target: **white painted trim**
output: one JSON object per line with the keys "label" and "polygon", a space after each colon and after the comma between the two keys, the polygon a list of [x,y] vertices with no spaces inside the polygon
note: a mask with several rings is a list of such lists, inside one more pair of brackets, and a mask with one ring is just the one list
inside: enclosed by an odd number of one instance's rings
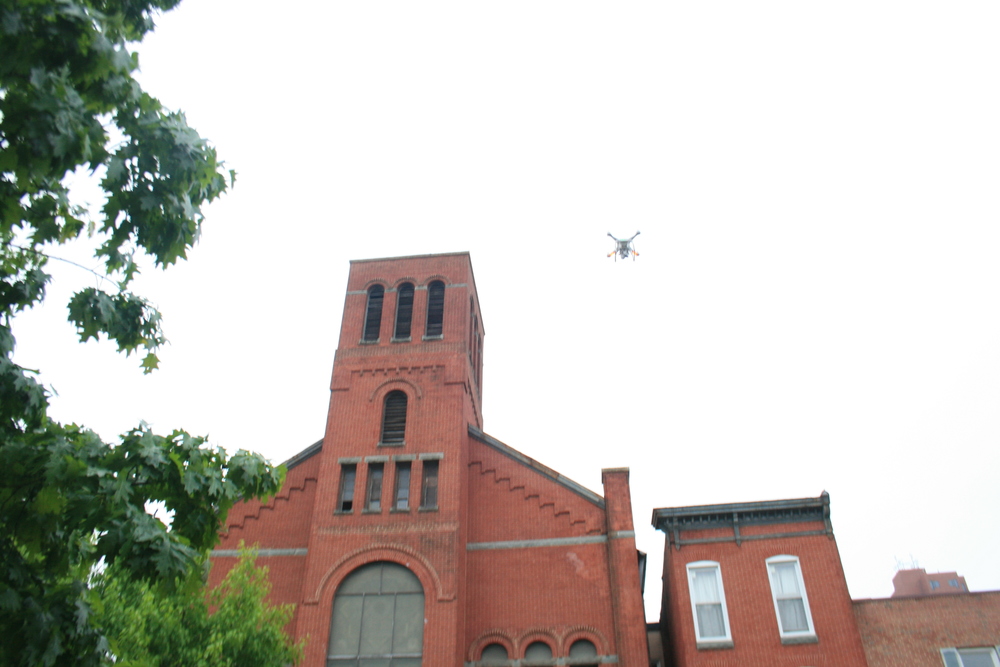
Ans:
{"label": "white painted trim", "polygon": [[[724,586],[721,573],[721,565],[714,561],[697,561],[686,564],[686,569],[688,581],[688,592],[695,632],[696,644],[699,648],[727,648],[732,646],[732,636],[728,616],[728,611],[725,596]],[[714,570],[721,604],[725,632],[725,636],[701,637],[699,628],[696,602],[693,583],[695,570]]]}
{"label": "white painted trim", "polygon": [[[783,643],[799,643],[808,642],[815,639],[816,635],[811,613],[806,586],[805,587],[800,561],[797,556],[783,554],[767,558],[765,562],[768,578],[770,584],[775,615],[780,637]],[[787,564],[788,562],[794,564],[799,588],[806,618],[808,629],[804,631],[786,632],[782,627],[775,582],[771,566],[775,564]]]}

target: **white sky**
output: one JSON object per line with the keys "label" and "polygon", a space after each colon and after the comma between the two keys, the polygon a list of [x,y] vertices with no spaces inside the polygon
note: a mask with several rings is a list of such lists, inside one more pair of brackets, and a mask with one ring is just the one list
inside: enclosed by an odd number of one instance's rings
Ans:
{"label": "white sky", "polygon": [[[109,438],[144,419],[162,432],[181,426],[230,449],[252,448],[279,462],[322,437],[349,259],[468,250],[472,254],[485,322],[485,431],[600,493],[600,468],[630,466],[638,547],[650,554],[646,615],[657,618],[663,535],[648,528],[652,508],[832,494],[832,520],[853,597],[888,597],[897,560],[965,575],[972,590],[1000,589],[1000,409],[1000,191],[1000,5],[991,1],[596,2],[589,0],[286,2],[188,0],[166,17],[141,49],[144,85],[210,139],[240,176],[233,192],[207,210],[208,221],[191,261],[162,274],[149,268],[138,289],[161,307],[169,339],[161,370],[148,378],[106,344],[77,345],[63,306],[70,290],[94,282],[81,270],[58,265],[48,306],[20,318],[18,359],[57,389],[56,417],[89,425]],[[629,236],[639,228],[637,262],[612,261],[606,232]]]}

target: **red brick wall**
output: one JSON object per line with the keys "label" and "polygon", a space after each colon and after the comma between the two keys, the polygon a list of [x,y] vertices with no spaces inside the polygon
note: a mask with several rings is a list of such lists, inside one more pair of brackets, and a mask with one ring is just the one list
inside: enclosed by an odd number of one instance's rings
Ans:
{"label": "red brick wall", "polygon": [[870,667],[943,667],[940,648],[955,647],[975,647],[1000,645],[1000,591],[941,596],[860,600],[853,602],[858,626]]}
{"label": "red brick wall", "polygon": [[[734,542],[686,545],[677,550],[668,544],[664,564],[664,624],[667,628],[667,653],[674,656],[676,667],[802,667],[862,667],[866,664],[835,540],[825,535],[743,541],[738,547]],[[720,566],[733,644],[732,648],[699,650],[696,645],[686,569],[688,563],[702,560],[717,561]],[[778,555],[798,556],[818,643],[782,645],[769,582],[766,559]],[[741,527],[742,535],[824,529],[822,522]],[[683,532],[681,538],[732,536],[732,530]]]}

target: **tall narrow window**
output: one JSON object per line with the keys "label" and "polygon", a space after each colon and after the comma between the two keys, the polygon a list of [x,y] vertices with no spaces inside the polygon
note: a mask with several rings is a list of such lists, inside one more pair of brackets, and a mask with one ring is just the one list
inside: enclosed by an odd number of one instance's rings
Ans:
{"label": "tall narrow window", "polygon": [[381,502],[384,472],[384,464],[380,463],[373,463],[368,466],[368,474],[365,504],[365,509],[369,511],[381,511]]}
{"label": "tall narrow window", "polygon": [[385,445],[404,445],[407,408],[407,396],[403,391],[395,390],[388,393],[384,401],[384,407],[382,429],[380,444]]}
{"label": "tall narrow window", "polygon": [[401,285],[397,288],[397,296],[396,319],[394,335],[394,339],[401,340],[409,339],[411,335],[411,325],[413,309],[414,293],[414,288],[413,284],[408,282]]}
{"label": "tall narrow window", "polygon": [[421,489],[421,509],[436,509],[438,506],[438,484],[439,460],[425,460],[423,463],[423,475]]}
{"label": "tall narrow window", "polygon": [[783,643],[793,643],[814,640],[815,636],[807,597],[798,558],[794,556],[782,555],[766,559],[774,604],[778,623],[780,636]]}
{"label": "tall narrow window", "polygon": [[384,288],[380,285],[372,285],[368,290],[368,296],[363,336],[363,341],[368,342],[377,342],[379,338],[383,303],[384,297]]}
{"label": "tall narrow window", "polygon": [[414,574],[400,565],[387,562],[378,562],[360,567],[345,578],[334,596],[326,667],[357,667],[363,665],[402,667],[421,667],[422,643],[424,623],[424,597],[422,585]]}
{"label": "tall narrow window", "polygon": [[409,510],[410,480],[411,464],[408,462],[398,462],[396,468],[393,509],[398,510]]}
{"label": "tall narrow window", "polygon": [[426,337],[439,337],[443,335],[443,319],[445,286],[442,281],[432,281],[428,287],[428,299],[426,329]]}
{"label": "tall narrow window", "polygon": [[732,642],[719,563],[711,561],[699,561],[687,565],[688,580],[697,645],[731,646]]}
{"label": "tall narrow window", "polygon": [[351,512],[353,508],[356,474],[356,465],[351,464],[342,466],[338,498],[337,510],[341,512]]}

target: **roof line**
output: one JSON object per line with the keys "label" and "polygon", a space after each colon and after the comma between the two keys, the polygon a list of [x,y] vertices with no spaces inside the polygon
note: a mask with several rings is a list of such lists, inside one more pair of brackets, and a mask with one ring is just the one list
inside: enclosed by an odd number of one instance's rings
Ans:
{"label": "roof line", "polygon": [[470,255],[470,251],[458,251],[456,252],[436,253],[401,256],[348,260],[350,264],[398,260],[418,259],[440,257],[453,256]]}
{"label": "roof line", "polygon": [[323,440],[321,437],[321,439],[288,459],[281,464],[283,466],[288,470],[293,468],[322,450]]}
{"label": "roof line", "polygon": [[602,497],[578,483],[562,475],[556,471],[527,456],[469,424],[468,429],[469,435],[478,441],[494,449],[504,455],[561,485],[604,510],[606,502]]}

